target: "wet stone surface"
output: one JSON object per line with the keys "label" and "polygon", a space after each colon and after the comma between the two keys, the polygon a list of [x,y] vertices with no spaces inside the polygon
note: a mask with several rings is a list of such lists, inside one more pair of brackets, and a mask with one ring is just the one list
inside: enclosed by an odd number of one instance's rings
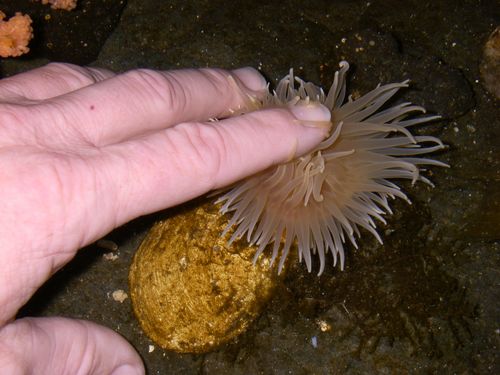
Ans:
{"label": "wet stone surface", "polygon": [[[118,303],[112,296],[117,289],[128,293],[127,276],[132,257],[149,227],[160,214],[136,220],[107,236],[120,246],[114,257],[108,255],[110,250],[91,246],[83,251],[36,295],[22,314],[71,316],[89,319],[112,328],[124,335],[141,353],[150,374],[220,374],[277,373],[310,374],[409,373],[444,373],[491,374],[500,372],[498,318],[500,314],[500,297],[498,288],[500,223],[500,102],[482,86],[479,71],[486,39],[500,23],[500,12],[497,1],[467,0],[459,8],[454,1],[410,1],[402,8],[399,1],[275,1],[257,5],[253,2],[128,0],[119,23],[92,64],[120,71],[137,67],[168,69],[213,66],[232,68],[249,65],[259,68],[274,83],[293,67],[300,77],[329,87],[339,60],[346,59],[353,67],[349,77],[349,92],[363,94],[378,84],[411,79],[411,88],[402,91],[395,100],[409,100],[444,118],[415,131],[440,137],[450,148],[434,157],[450,164],[452,169],[433,168],[431,178],[437,187],[402,185],[414,204],[396,201],[392,205],[394,213],[386,226],[378,226],[385,245],[380,245],[365,232],[357,250],[348,245],[345,271],[328,267],[321,277],[307,273],[304,265],[292,262],[288,274],[263,312],[245,334],[217,351],[202,355],[183,355],[161,350],[143,334],[132,312],[130,298]],[[32,55],[24,59],[0,61],[1,74],[10,74],[47,61]]]}

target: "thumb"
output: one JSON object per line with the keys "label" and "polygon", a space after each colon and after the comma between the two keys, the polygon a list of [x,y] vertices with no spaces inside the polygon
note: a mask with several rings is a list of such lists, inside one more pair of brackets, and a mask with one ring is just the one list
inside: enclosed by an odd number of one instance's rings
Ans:
{"label": "thumb", "polygon": [[87,321],[56,317],[54,318],[25,318],[14,321],[0,329],[0,373],[16,374],[106,374],[121,375],[144,374],[145,370],[141,359],[138,354],[126,340],[112,330]]}

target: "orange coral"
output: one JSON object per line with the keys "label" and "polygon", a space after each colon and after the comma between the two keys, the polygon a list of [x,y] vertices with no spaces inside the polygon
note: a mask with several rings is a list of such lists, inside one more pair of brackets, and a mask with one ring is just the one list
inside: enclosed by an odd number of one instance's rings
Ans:
{"label": "orange coral", "polygon": [[77,3],[77,0],[41,0],[42,4],[51,4],[51,8],[54,9],[58,9],[71,10],[75,8]]}
{"label": "orange coral", "polygon": [[3,21],[6,16],[1,10],[0,13],[0,57],[14,57],[19,56],[29,51],[28,44],[33,36],[33,30],[31,26],[32,20],[28,15],[23,15],[18,12],[7,21]]}

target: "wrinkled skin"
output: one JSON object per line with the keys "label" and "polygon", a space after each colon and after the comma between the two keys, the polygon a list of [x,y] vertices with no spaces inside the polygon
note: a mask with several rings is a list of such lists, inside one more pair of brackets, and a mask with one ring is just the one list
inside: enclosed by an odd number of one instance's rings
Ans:
{"label": "wrinkled skin", "polygon": [[257,111],[215,122],[207,119],[223,117],[246,106],[250,96],[256,98],[265,93],[265,82],[258,72],[250,68],[228,71],[210,69],[163,72],[148,70],[136,70],[117,75],[108,71],[65,64],[50,64],[0,81],[0,373],[17,374],[33,373],[48,374],[143,374],[144,370],[140,357],[127,341],[112,330],[86,321],[58,317],[14,319],[18,310],[48,278],[74,257],[78,249],[98,239],[116,227],[136,217],[175,205],[214,189],[219,188],[265,168],[310,150],[323,139],[329,129],[302,125],[307,120],[330,121],[322,106],[314,105],[297,110],[271,109]]}

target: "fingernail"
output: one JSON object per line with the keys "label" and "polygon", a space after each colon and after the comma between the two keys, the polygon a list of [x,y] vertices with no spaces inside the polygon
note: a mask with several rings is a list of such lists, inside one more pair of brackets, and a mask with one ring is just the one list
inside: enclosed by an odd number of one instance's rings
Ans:
{"label": "fingernail", "polygon": [[251,67],[243,67],[245,68],[240,68],[232,71],[233,74],[244,84],[247,89],[254,91],[260,91],[267,90],[267,81],[255,68]]}
{"label": "fingernail", "polygon": [[330,128],[331,113],[329,109],[325,106],[320,103],[316,102],[310,102],[306,104],[302,104],[300,102],[296,104],[289,107],[289,108],[292,113],[301,123],[303,125],[307,127],[320,128]]}
{"label": "fingernail", "polygon": [[320,103],[313,103],[302,104],[298,103],[288,108],[298,121],[303,127],[303,130],[298,140],[293,158],[306,154],[314,149],[322,141],[329,136],[332,125],[331,121],[331,113],[329,109]]}

